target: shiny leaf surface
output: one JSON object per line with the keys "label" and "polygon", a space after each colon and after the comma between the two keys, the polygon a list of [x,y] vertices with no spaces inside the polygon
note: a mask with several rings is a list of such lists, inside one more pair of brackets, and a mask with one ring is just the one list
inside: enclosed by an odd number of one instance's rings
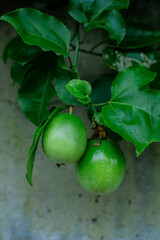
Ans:
{"label": "shiny leaf surface", "polygon": [[44,52],[40,57],[35,60],[30,68],[21,85],[18,92],[19,103],[22,110],[27,118],[33,123],[37,125],[39,125],[45,120],[46,120],[49,114],[49,104],[51,100],[52,100],[56,93],[53,86],[52,82],[53,78],[53,72],[57,62],[57,58],[55,54],[51,52],[47,52],[47,53]]}
{"label": "shiny leaf surface", "polygon": [[72,17],[79,22],[84,24],[86,31],[89,31],[95,28],[103,28],[109,32],[110,37],[116,40],[118,45],[121,42],[125,34],[125,23],[121,15],[118,11],[122,9],[128,8],[129,4],[129,0],[122,0],[118,1],[108,0],[100,0],[102,1],[96,0],[85,1],[81,0],[70,0],[69,8],[69,12]]}
{"label": "shiny leaf surface", "polygon": [[25,43],[29,45],[34,45],[39,47],[43,50],[48,51],[46,50],[52,51],[58,54],[65,55],[63,56],[68,56],[68,48],[70,40],[70,33],[67,27],[61,22],[56,18],[40,11],[35,9],[27,8],[21,8],[14,11],[5,14],[1,16],[0,20],[6,21],[12,25]]}
{"label": "shiny leaf surface", "polygon": [[137,155],[140,155],[143,151],[151,142],[160,141],[160,110],[159,106],[160,102],[160,90],[153,90],[146,88],[142,88],[147,85],[155,79],[156,73],[151,72],[149,69],[143,66],[135,66],[126,69],[118,74],[116,78],[113,82],[111,92],[111,100],[102,108],[103,118],[106,125],[114,131],[118,133],[125,139],[132,142],[135,146],[137,151]]}
{"label": "shiny leaf surface", "polygon": [[121,48],[128,49],[140,48],[153,45],[154,44],[156,44],[160,42],[160,31],[149,26],[144,23],[143,23],[136,21],[128,21],[127,24],[126,30],[126,34],[124,38],[119,47]]}
{"label": "shiny leaf surface", "polygon": [[89,82],[85,81],[86,80],[73,79],[67,83],[66,86],[67,90],[74,96],[78,99],[77,100],[85,104],[88,104],[90,101],[89,95],[91,94],[92,88]]}

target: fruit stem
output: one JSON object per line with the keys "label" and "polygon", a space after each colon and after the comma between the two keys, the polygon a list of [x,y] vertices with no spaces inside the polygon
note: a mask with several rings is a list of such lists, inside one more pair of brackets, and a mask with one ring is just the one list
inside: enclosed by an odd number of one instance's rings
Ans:
{"label": "fruit stem", "polygon": [[99,142],[96,144],[95,145],[99,144],[97,145],[100,145],[102,140],[104,139],[108,139],[108,138],[105,131],[104,127],[101,125],[96,125],[96,128],[91,137],[91,139],[99,139]]}
{"label": "fruit stem", "polygon": [[106,133],[104,127],[100,125],[98,125],[97,128],[98,128],[99,138],[101,139],[105,139],[106,137]]}
{"label": "fruit stem", "polygon": [[69,107],[69,114],[72,114],[74,109],[74,107],[75,106],[71,105]]}

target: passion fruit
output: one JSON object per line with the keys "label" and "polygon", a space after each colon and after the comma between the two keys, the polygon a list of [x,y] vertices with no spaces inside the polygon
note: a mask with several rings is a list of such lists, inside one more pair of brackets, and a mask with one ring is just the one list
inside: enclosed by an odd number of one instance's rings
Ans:
{"label": "passion fruit", "polygon": [[85,190],[89,192],[97,195],[104,194],[108,194],[114,191],[121,183],[123,179],[125,171],[125,159],[123,154],[119,146],[114,142],[105,139],[100,142],[96,139],[89,141],[86,151],[82,158],[77,162],[76,167],[76,171],[78,179],[81,185]]}
{"label": "passion fruit", "polygon": [[85,126],[81,119],[79,117],[69,113],[63,113],[58,115],[53,119],[52,119],[46,127],[43,134],[42,141],[42,145],[44,152],[48,158],[52,160],[56,163],[59,164],[72,163],[77,161],[81,158],[85,151],[87,144],[87,134]]}

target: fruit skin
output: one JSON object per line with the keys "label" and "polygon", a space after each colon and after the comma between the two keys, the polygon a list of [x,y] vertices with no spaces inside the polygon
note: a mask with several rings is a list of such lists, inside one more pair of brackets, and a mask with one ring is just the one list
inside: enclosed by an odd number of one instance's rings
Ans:
{"label": "fruit skin", "polygon": [[80,118],[72,114],[64,113],[58,115],[53,119],[52,119],[46,127],[43,134],[42,141],[42,146],[45,153],[47,157],[57,163],[70,163],[78,161],[81,158],[85,151],[87,144],[87,134],[86,129],[84,124]]}
{"label": "fruit skin", "polygon": [[98,194],[108,194],[112,192],[119,186],[123,179],[125,171],[125,159],[123,154],[121,150],[117,144],[109,140],[103,140],[99,146],[93,144],[98,143],[98,139],[94,139],[89,142],[85,153],[81,159],[77,162],[76,167],[76,171],[78,179],[82,187],[87,191],[91,193]]}

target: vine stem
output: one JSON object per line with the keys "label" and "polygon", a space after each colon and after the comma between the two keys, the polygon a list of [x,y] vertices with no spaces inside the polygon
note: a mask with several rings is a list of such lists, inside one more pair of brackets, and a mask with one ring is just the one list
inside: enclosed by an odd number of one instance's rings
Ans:
{"label": "vine stem", "polygon": [[103,55],[103,54],[95,52],[93,52],[79,48],[79,51],[84,53],[93,55],[102,57]]}
{"label": "vine stem", "polygon": [[[84,53],[93,55],[102,57],[103,55],[103,54],[95,52],[91,52],[90,50],[86,50],[81,48],[79,48],[79,52],[83,52]],[[73,44],[69,45],[72,47],[71,51],[75,50],[75,46]]]}
{"label": "vine stem", "polygon": [[70,41],[71,44],[74,39],[76,35],[76,23],[75,26],[74,32]]}
{"label": "vine stem", "polygon": [[79,25],[77,22],[76,33],[76,42],[75,51],[74,64],[73,66],[76,70],[77,68],[78,59],[79,47]]}
{"label": "vine stem", "polygon": [[84,37],[82,40],[82,41],[79,42],[79,44],[83,44],[85,41],[87,37],[88,32],[85,32]]}
{"label": "vine stem", "polygon": [[101,45],[107,41],[105,41],[104,40],[100,42],[93,46],[90,50],[91,52],[95,49]]}
{"label": "vine stem", "polygon": [[103,102],[105,103],[100,103],[98,104],[92,103],[93,106],[102,106],[108,103],[109,102]]}
{"label": "vine stem", "polygon": [[72,62],[70,56],[68,58],[70,64],[70,68],[72,68],[73,67]]}

